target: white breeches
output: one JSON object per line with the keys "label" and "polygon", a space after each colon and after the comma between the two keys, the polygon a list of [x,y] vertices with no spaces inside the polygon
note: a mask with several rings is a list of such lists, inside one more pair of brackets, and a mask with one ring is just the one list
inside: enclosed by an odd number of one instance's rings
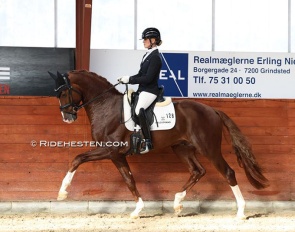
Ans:
{"label": "white breeches", "polygon": [[144,92],[144,91],[140,93],[139,96],[138,102],[135,110],[136,115],[139,115],[139,112],[141,108],[147,109],[153,102],[157,97],[156,95],[148,92]]}

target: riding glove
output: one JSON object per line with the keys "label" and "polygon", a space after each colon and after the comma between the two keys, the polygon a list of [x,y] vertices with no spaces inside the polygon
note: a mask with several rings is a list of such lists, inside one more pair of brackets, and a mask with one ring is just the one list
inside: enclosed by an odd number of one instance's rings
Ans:
{"label": "riding glove", "polygon": [[129,82],[129,80],[130,76],[121,76],[123,77],[119,77],[118,80],[117,78],[118,82],[126,84],[130,83]]}

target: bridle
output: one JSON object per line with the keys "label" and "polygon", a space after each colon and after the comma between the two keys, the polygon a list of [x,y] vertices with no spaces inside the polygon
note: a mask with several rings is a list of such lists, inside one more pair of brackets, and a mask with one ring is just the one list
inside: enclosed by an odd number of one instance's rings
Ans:
{"label": "bridle", "polygon": [[[68,90],[69,96],[69,103],[66,104],[59,107],[62,112],[75,115],[77,112],[79,107],[80,106],[75,103],[74,104],[72,92],[76,92],[77,93],[81,96],[82,96],[80,92],[75,89],[71,86],[64,86],[64,87],[59,90],[61,91]],[[72,112],[66,111],[65,110],[70,107],[72,107]],[[59,95],[60,96],[61,92]]]}
{"label": "bridle", "polygon": [[[59,107],[62,112],[74,115],[76,115],[78,111],[101,97],[112,89],[116,87],[120,82],[114,85],[102,93],[93,98],[87,102],[85,103],[77,104],[73,102],[73,99],[72,92],[75,92],[81,96],[82,99],[82,95],[78,90],[74,89],[70,83],[70,81],[66,76],[62,75],[62,76],[64,80],[65,84],[60,86],[56,89],[55,88],[55,92],[57,92],[57,96],[59,99],[62,92],[63,91],[68,90],[69,96],[69,103]],[[72,107],[72,112],[65,111],[65,109],[70,108],[68,107]]]}

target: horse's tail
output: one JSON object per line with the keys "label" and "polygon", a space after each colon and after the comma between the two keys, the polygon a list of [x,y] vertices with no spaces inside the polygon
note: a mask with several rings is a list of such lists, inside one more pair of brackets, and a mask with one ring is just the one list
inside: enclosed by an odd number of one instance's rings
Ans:
{"label": "horse's tail", "polygon": [[233,148],[236,154],[239,165],[244,168],[245,173],[249,181],[256,189],[260,189],[268,187],[269,183],[266,177],[262,174],[262,170],[256,160],[252,150],[251,145],[235,123],[232,119],[223,112],[215,109],[216,113],[218,114],[229,133],[231,138]]}

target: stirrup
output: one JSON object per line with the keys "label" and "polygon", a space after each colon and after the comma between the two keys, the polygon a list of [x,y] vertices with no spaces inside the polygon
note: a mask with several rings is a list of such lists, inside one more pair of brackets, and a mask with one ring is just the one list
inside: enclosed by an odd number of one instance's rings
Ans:
{"label": "stirrup", "polygon": [[143,139],[142,141],[142,145],[143,143],[144,145],[145,146],[141,147],[140,154],[144,154],[148,152],[152,149],[153,149],[153,146],[150,139]]}

